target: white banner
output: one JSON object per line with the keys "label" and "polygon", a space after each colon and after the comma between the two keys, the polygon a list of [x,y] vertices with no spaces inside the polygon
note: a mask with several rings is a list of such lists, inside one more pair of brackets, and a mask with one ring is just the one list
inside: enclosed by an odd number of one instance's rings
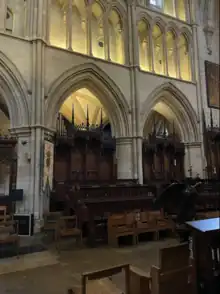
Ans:
{"label": "white banner", "polygon": [[45,190],[48,184],[51,191],[53,188],[53,178],[54,160],[54,144],[48,141],[45,141],[44,146],[44,178],[43,189]]}

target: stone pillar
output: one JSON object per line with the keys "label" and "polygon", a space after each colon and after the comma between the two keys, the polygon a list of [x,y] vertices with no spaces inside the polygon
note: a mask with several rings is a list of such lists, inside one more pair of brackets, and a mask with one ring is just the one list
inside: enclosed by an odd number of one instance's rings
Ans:
{"label": "stone pillar", "polygon": [[202,178],[204,173],[203,170],[203,163],[204,159],[202,155],[203,154],[202,151],[201,144],[199,143],[188,143],[184,146],[186,146],[185,165],[185,173],[187,177],[190,177],[190,173],[189,170],[191,170],[192,179],[198,176]]}
{"label": "stone pillar", "polygon": [[141,137],[138,137],[137,140],[137,159],[138,175],[138,180],[139,184],[143,184],[143,162],[142,164],[143,158],[142,146],[143,142],[141,141],[143,141]]}
{"label": "stone pillar", "polygon": [[17,202],[16,205],[16,213],[32,213],[33,211],[33,202],[34,200],[33,195],[31,192],[31,182],[34,181],[34,177],[32,177],[31,172],[31,162],[32,158],[31,153],[31,144],[32,146],[31,138],[31,134],[29,128],[20,128],[22,129],[13,130],[11,133],[17,137],[17,172],[16,189],[23,189],[24,193],[24,197],[22,202]]}
{"label": "stone pillar", "polygon": [[126,137],[116,138],[116,148],[117,168],[117,179],[123,180],[132,179],[133,179],[132,164],[132,139]]}

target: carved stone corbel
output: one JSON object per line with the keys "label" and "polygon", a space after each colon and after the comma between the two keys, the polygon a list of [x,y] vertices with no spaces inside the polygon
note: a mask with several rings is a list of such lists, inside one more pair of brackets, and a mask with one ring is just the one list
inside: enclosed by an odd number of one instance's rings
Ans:
{"label": "carved stone corbel", "polygon": [[207,50],[209,55],[212,55],[212,40],[214,32],[214,28],[210,26],[205,26],[203,30],[205,34],[206,42]]}

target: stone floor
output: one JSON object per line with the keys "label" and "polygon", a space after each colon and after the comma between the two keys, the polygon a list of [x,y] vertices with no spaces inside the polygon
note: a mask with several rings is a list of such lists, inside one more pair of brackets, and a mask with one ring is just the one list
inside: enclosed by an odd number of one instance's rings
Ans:
{"label": "stone floor", "polygon": [[[135,247],[114,248],[104,247],[92,249],[82,248],[84,249],[76,249],[73,243],[63,250],[62,250],[58,257],[58,263],[50,266],[44,266],[22,271],[0,275],[0,294],[66,294],[68,288],[70,288],[80,284],[81,272],[96,270],[124,263],[128,263],[140,268],[141,270],[149,271],[151,264],[158,264],[158,254],[159,248],[169,246],[177,243],[177,241],[172,239],[168,239],[160,242],[148,242]],[[123,278],[119,276],[115,277],[115,284],[123,290],[122,282]],[[52,247],[49,254],[57,255],[57,253]],[[24,263],[25,257],[20,257],[20,262]]]}

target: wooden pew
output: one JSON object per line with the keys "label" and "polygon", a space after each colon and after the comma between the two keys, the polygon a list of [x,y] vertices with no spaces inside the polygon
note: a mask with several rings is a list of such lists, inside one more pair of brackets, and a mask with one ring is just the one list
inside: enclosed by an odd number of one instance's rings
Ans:
{"label": "wooden pew", "polygon": [[183,245],[178,245],[174,247],[164,248],[160,250],[159,259],[159,266],[152,266],[151,271],[151,290],[152,294],[193,294],[193,285],[189,282],[192,274],[192,266],[190,263],[190,253],[188,244],[181,244]]}

